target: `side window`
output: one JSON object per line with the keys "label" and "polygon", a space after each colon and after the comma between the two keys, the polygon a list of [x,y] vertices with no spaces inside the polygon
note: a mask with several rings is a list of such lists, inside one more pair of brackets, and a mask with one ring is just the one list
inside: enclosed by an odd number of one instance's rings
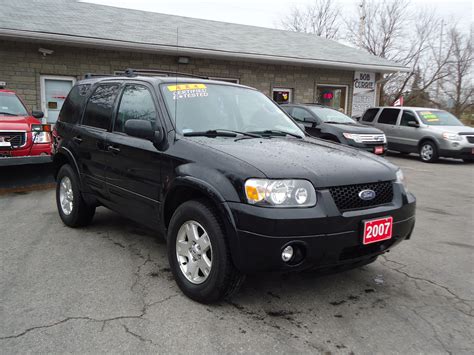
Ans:
{"label": "side window", "polygon": [[79,122],[83,107],[82,105],[88,92],[90,88],[90,84],[83,84],[74,86],[69,93],[61,109],[58,119],[60,121],[70,123],[75,123]]}
{"label": "side window", "polygon": [[391,125],[395,125],[397,121],[397,120],[400,110],[398,109],[384,108],[378,119],[378,123]]}
{"label": "side window", "polygon": [[418,122],[415,115],[412,111],[408,111],[404,110],[401,118],[400,125],[401,126],[408,126],[408,122],[412,121],[417,122]]}
{"label": "side window", "polygon": [[114,131],[120,132],[124,132],[125,124],[127,120],[132,119],[148,120],[154,124],[157,115],[156,110],[151,93],[146,87],[139,85],[128,85],[124,89],[120,103],[119,108],[114,127]]}
{"label": "side window", "polygon": [[83,119],[82,124],[103,129],[107,129],[112,116],[115,101],[119,88],[119,84],[106,84],[98,86],[89,99]]}
{"label": "side window", "polygon": [[303,122],[305,117],[309,117],[311,116],[307,111],[303,109],[298,107],[294,107],[293,109],[292,116],[295,120]]}
{"label": "side window", "polygon": [[373,109],[368,109],[364,114],[361,120],[367,122],[373,122],[373,121],[375,117],[378,112],[379,109],[375,108],[371,108]]}

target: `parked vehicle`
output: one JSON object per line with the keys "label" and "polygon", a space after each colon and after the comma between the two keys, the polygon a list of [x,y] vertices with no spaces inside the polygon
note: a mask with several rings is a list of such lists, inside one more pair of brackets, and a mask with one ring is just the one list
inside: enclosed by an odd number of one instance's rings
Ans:
{"label": "parked vehicle", "polygon": [[378,129],[361,125],[346,115],[330,107],[317,104],[288,104],[281,107],[296,120],[300,124],[304,125],[306,132],[312,136],[344,144],[379,155],[385,154],[386,150],[386,138],[384,133]]}
{"label": "parked vehicle", "polygon": [[159,77],[139,76],[131,69],[126,76],[86,79],[75,85],[65,101],[55,128],[58,139],[54,157],[57,183],[56,198],[59,215],[65,224],[74,228],[91,223],[97,206],[103,205],[131,219],[160,231],[166,237],[170,267],[180,289],[189,297],[200,302],[214,302],[236,291],[247,273],[274,270],[287,271],[320,268],[352,268],[373,262],[378,256],[411,236],[415,221],[415,197],[406,189],[402,172],[384,159],[334,143],[307,137],[294,121],[266,96],[254,89],[236,84],[186,77]]}
{"label": "parked vehicle", "polygon": [[474,128],[463,125],[454,115],[442,110],[417,107],[375,107],[367,110],[362,117],[360,122],[366,125],[373,126],[384,131],[387,137],[388,149],[405,153],[419,153],[421,161],[429,163],[436,162],[439,157],[449,157],[462,159],[466,162],[474,162]]}
{"label": "parked vehicle", "polygon": [[51,162],[51,137],[49,125],[42,125],[39,119],[43,117],[43,113],[39,111],[34,111],[30,112],[17,94],[13,91],[0,88],[0,166],[34,163]]}

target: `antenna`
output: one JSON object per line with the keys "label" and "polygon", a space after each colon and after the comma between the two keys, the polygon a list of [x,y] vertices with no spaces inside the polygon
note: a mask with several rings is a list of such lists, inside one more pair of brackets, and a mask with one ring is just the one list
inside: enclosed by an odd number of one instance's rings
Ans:
{"label": "antenna", "polygon": [[[174,139],[176,142],[177,130],[177,119],[178,113],[177,109],[178,105],[178,97],[177,93],[178,85],[178,78],[179,66],[180,64],[178,60],[177,62],[177,69],[175,75],[175,115],[174,119],[175,131]],[[176,30],[176,51],[177,59],[179,56],[179,27],[177,27]]]}

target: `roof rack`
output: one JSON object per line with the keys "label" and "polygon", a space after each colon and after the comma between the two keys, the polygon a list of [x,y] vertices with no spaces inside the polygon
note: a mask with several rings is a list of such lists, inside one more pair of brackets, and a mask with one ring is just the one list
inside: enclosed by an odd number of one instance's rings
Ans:
{"label": "roof rack", "polygon": [[91,73],[88,73],[84,74],[84,79],[89,79],[99,77],[112,77],[116,75],[112,74],[105,74]]}
{"label": "roof rack", "polygon": [[141,69],[127,68],[124,72],[125,76],[133,77],[138,75],[141,74],[161,74],[165,76],[177,76],[190,77],[202,79],[209,79],[209,77],[180,72],[174,71],[161,70],[153,69]]}

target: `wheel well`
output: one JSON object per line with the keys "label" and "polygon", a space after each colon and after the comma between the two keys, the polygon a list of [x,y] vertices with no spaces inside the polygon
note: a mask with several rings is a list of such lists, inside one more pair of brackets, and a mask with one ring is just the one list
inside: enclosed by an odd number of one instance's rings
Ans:
{"label": "wheel well", "polygon": [[438,146],[436,142],[431,138],[424,138],[421,140],[420,141],[418,145],[418,150],[420,149],[422,145],[426,142],[429,142],[434,144],[435,148],[438,148]]}
{"label": "wheel well", "polygon": [[163,212],[164,222],[165,228],[168,228],[171,219],[174,213],[178,207],[182,204],[187,201],[199,199],[206,200],[213,205],[215,205],[212,199],[210,198],[204,193],[198,189],[191,187],[184,186],[175,189],[171,192],[169,194],[166,199]]}
{"label": "wheel well", "polygon": [[53,159],[54,167],[54,178],[56,179],[58,173],[61,167],[66,164],[69,164],[69,159],[63,154],[56,154]]}

